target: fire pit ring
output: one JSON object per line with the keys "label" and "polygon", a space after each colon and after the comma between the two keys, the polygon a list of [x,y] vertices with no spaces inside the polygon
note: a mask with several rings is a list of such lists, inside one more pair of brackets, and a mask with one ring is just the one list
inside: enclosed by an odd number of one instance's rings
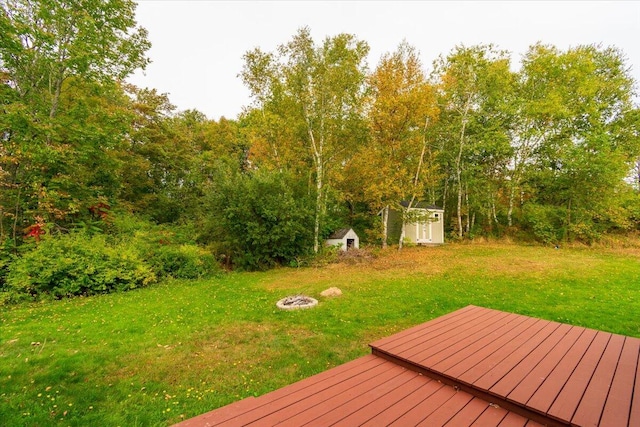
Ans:
{"label": "fire pit ring", "polygon": [[293,296],[289,296],[282,299],[277,302],[276,305],[279,309],[286,310],[304,309],[309,308],[316,306],[319,302],[315,299],[304,295],[295,295]]}

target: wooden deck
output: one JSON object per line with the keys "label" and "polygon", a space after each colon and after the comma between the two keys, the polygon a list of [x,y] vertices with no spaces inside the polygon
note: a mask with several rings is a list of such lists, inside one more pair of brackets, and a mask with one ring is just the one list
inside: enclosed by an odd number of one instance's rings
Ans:
{"label": "wooden deck", "polygon": [[179,427],[214,426],[300,426],[304,425],[379,426],[528,426],[640,426],[640,339],[628,337],[473,306],[469,306],[371,344],[372,354],[340,366],[257,398],[249,398],[180,423]]}

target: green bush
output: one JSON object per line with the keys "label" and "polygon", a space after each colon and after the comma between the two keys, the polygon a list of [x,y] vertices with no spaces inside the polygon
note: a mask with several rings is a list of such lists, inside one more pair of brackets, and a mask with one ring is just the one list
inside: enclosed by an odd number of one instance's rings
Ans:
{"label": "green bush", "polygon": [[112,232],[114,240],[126,245],[137,248],[158,278],[172,277],[178,279],[191,279],[215,276],[221,272],[220,266],[212,253],[192,243],[196,234],[193,228],[188,226],[160,226],[131,215],[119,215],[114,219]]}
{"label": "green bush", "polygon": [[156,281],[156,276],[150,267],[141,258],[136,248],[123,244],[109,245],[103,235],[88,236],[82,233],[71,233],[71,234],[49,236],[41,241],[35,249],[18,258],[10,265],[6,279],[6,290],[16,296],[27,295],[33,298],[49,295],[54,298],[99,294],[127,290],[148,285]]}
{"label": "green bush", "polygon": [[195,245],[167,245],[159,244],[152,248],[149,248],[148,255],[148,261],[156,274],[160,277],[169,277],[185,279],[194,279],[204,277],[210,277],[220,273],[221,270],[213,255],[205,250]]}
{"label": "green bush", "polygon": [[313,196],[308,194],[305,188],[291,176],[285,173],[258,170],[251,173],[240,175],[220,187],[212,196],[209,223],[204,227],[214,231],[209,234],[218,238],[221,255],[227,256],[236,268],[250,270],[263,270],[278,265],[290,265],[309,253],[313,243],[314,210]]}
{"label": "green bush", "polygon": [[559,242],[564,234],[563,221],[563,209],[553,206],[542,205],[531,203],[524,206],[524,214],[525,226],[533,235],[536,240],[546,244],[554,244]]}

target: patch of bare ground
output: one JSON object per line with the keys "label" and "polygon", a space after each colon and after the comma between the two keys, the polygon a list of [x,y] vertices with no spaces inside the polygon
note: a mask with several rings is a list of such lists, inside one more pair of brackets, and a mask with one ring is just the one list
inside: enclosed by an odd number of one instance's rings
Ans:
{"label": "patch of bare ground", "polygon": [[312,290],[334,286],[339,283],[343,286],[364,277],[374,279],[383,278],[391,275],[400,277],[417,273],[428,275],[437,275],[457,261],[451,259],[451,249],[442,247],[409,247],[399,251],[395,248],[377,252],[374,256],[372,252],[361,252],[353,257],[345,255],[341,262],[332,263],[321,267],[309,267],[294,269],[280,269],[266,275],[262,282],[266,289],[275,290],[295,289],[301,291]]}
{"label": "patch of bare ground", "polygon": [[606,239],[591,246],[590,249],[593,249],[603,253],[611,253],[615,255],[619,255],[628,256],[634,258],[640,258],[640,238],[634,239],[629,238],[624,240],[618,240]]}
{"label": "patch of bare ground", "polygon": [[[332,268],[336,264],[331,264],[324,267],[317,268],[313,267],[299,268],[294,269],[284,268],[271,271],[263,274],[264,277],[260,280],[260,283],[265,289],[277,292],[279,296],[281,292],[302,293],[308,293],[307,289],[314,289],[327,283],[331,283],[337,278]],[[282,294],[283,298],[287,294]]]}
{"label": "patch of bare ground", "polygon": [[[383,326],[372,327],[364,331],[359,338],[361,342],[366,343],[372,343],[383,338],[387,337],[399,332],[408,328],[409,326],[405,324],[390,323]],[[425,319],[425,321],[430,319]]]}
{"label": "patch of bare ground", "polygon": [[387,249],[382,256],[377,259],[371,264],[371,268],[378,271],[387,270],[395,270],[415,272],[433,273],[437,274],[441,271],[443,266],[456,261],[451,256],[451,252],[450,248],[442,246],[443,247],[407,247],[400,250],[393,248]]}
{"label": "patch of bare ground", "polygon": [[375,252],[369,248],[361,248],[357,249],[351,249],[347,251],[338,251],[338,262],[348,264],[354,264],[369,263],[373,261],[377,256],[377,252]]}

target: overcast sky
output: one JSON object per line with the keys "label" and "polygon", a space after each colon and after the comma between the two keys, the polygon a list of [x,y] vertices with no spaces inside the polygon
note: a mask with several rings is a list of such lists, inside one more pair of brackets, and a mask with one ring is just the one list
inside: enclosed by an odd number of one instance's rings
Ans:
{"label": "overcast sky", "polygon": [[563,49],[584,44],[597,44],[618,47],[624,52],[635,80],[640,81],[640,1],[337,1],[232,1],[138,0],[137,17],[139,24],[147,29],[152,46],[148,54],[152,62],[144,73],[136,73],[129,81],[139,86],[153,88],[167,94],[178,110],[197,109],[212,119],[235,118],[250,103],[249,94],[238,76],[242,68],[242,54],[257,46],[264,51],[274,51],[278,45],[285,43],[302,27],[308,26],[315,41],[319,44],[325,37],[347,32],[367,42],[371,49],[368,61],[370,70],[375,67],[383,53],[394,51],[403,38],[417,48],[427,69],[440,54],[446,55],[457,45],[493,44],[512,53],[512,60],[517,64],[530,45],[540,42]]}

